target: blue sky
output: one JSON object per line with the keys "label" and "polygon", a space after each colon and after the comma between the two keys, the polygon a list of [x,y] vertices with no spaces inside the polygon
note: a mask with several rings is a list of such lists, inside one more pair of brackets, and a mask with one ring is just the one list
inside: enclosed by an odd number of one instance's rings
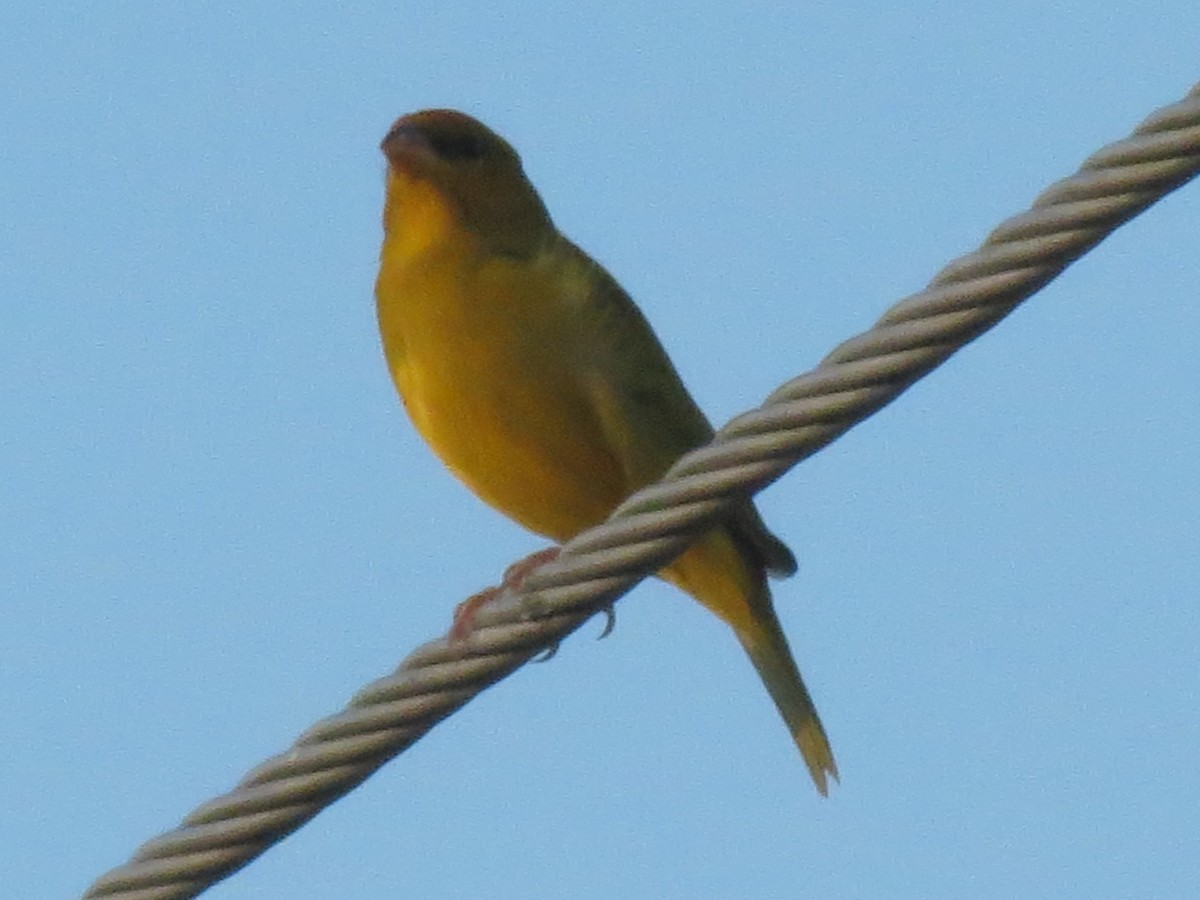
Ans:
{"label": "blue sky", "polygon": [[[0,10],[0,112],[7,136],[0,176],[0,473],[0,832],[0,871],[11,897],[67,897],[245,772],[448,625],[453,605],[541,543],[473,498],[441,469],[405,420],[381,361],[372,302],[383,166],[376,146],[394,116],[426,106],[457,106],[482,118],[515,143],[561,228],[607,265],[643,306],[703,407],[721,422],[811,365],[1090,154],[1200,79],[1200,13],[1194,4],[861,4],[561,4],[384,4],[342,8],[118,3],[53,9],[19,0]],[[953,898],[1182,896],[1200,880],[1200,395],[1197,386],[1200,185],[1193,184],[1123,229],[1020,311],[876,417],[762,495],[764,514],[802,560],[799,576],[776,587],[777,604],[833,741],[844,783],[821,800],[758,682],[725,628],[668,586],[646,583],[620,604],[615,634],[599,644],[590,625],[549,664],[530,667],[485,695],[287,841],[211,892],[208,897]]]}

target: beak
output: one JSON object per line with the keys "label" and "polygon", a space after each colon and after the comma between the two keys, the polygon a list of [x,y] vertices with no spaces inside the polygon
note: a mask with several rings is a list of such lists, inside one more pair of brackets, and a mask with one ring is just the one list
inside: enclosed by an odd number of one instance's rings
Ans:
{"label": "beak", "polygon": [[381,143],[381,150],[392,166],[407,166],[412,164],[414,158],[432,153],[432,149],[423,129],[411,122],[406,117],[398,120],[389,131]]}

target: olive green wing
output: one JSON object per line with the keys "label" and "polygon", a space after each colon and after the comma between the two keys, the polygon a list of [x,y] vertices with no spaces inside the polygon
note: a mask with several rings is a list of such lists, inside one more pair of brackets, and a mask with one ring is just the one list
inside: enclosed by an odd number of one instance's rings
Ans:
{"label": "olive green wing", "polygon": [[[632,299],[604,269],[574,247],[579,264],[588,266],[588,295],[579,306],[581,325],[589,336],[588,354],[584,363],[589,373],[588,389],[605,437],[624,470],[630,492],[657,480],[683,454],[712,440],[713,428],[684,385],[678,373],[649,324]],[[754,505],[748,500],[729,513],[725,520],[738,545],[770,574],[783,578],[796,572],[796,562],[790,550],[767,529]]]}

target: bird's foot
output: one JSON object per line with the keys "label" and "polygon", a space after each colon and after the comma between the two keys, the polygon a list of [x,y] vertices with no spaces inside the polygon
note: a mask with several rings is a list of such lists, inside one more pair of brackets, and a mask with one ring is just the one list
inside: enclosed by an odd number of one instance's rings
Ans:
{"label": "bird's foot", "polygon": [[472,595],[456,606],[449,635],[450,641],[458,641],[463,639],[470,633],[474,619],[480,609],[506,591],[518,590],[526,578],[538,567],[554,560],[559,554],[559,547],[551,547],[534,553],[508,567],[505,571],[500,586],[488,588]]}
{"label": "bird's foot", "polygon": [[474,618],[481,608],[502,593],[502,587],[490,587],[472,595],[460,603],[456,605],[453,615],[449,638],[451,642],[457,642],[465,639],[471,630]]}
{"label": "bird's foot", "polygon": [[539,567],[555,560],[560,555],[560,548],[556,546],[538,551],[511,565],[505,570],[502,581],[502,588],[516,590],[533,571]]}

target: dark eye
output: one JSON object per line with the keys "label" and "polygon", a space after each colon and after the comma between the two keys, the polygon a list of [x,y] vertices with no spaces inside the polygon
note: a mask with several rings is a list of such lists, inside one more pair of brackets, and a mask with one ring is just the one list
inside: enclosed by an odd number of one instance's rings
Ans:
{"label": "dark eye", "polygon": [[483,157],[487,151],[483,142],[476,136],[464,133],[436,133],[427,135],[427,140],[434,151],[439,157],[448,161],[464,161],[477,160]]}

